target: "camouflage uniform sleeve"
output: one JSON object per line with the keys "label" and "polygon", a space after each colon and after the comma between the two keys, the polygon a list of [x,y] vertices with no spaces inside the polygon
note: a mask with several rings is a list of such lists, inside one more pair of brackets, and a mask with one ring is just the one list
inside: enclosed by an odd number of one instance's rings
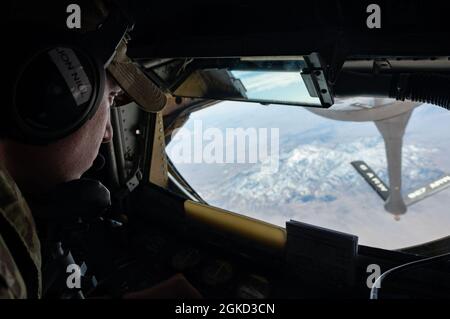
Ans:
{"label": "camouflage uniform sleeve", "polygon": [[[37,236],[37,232],[31,212],[28,206],[16,185],[4,168],[0,167],[0,223],[14,234],[13,239],[9,238],[12,236],[5,237],[6,234],[0,233],[0,298],[40,298],[42,286],[41,280],[41,264],[40,243]],[[18,265],[18,261],[14,259],[14,252],[10,243],[14,240],[14,248],[24,250],[26,258],[20,261],[20,265]],[[26,272],[28,280],[25,282],[24,277],[19,268]]]}
{"label": "camouflage uniform sleeve", "polygon": [[27,293],[25,284],[18,268],[2,236],[0,234],[0,299],[21,299],[27,297]]}

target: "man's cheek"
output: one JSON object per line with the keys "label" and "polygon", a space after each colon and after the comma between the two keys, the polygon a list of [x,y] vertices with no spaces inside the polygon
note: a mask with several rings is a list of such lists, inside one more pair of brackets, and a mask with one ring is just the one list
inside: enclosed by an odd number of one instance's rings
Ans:
{"label": "man's cheek", "polygon": [[108,123],[105,130],[104,136],[102,141],[103,143],[107,143],[111,142],[113,137],[113,133],[112,128],[110,123]]}

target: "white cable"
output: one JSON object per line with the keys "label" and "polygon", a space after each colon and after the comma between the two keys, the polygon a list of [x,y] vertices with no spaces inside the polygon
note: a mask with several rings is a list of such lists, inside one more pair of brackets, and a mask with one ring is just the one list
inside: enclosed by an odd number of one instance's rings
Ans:
{"label": "white cable", "polygon": [[381,286],[382,281],[389,275],[393,273],[393,272],[397,272],[425,265],[425,264],[437,262],[442,260],[446,260],[450,259],[450,253],[440,255],[422,259],[405,264],[392,268],[385,272],[379,277],[377,279],[373,285],[370,292],[370,299],[378,299],[378,292]]}

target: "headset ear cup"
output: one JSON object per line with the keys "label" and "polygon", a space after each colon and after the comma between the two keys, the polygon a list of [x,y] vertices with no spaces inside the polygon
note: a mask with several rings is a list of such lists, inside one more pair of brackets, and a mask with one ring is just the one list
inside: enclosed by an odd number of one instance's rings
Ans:
{"label": "headset ear cup", "polygon": [[68,136],[80,127],[95,114],[103,97],[105,86],[106,72],[102,64],[81,47],[62,45],[48,47],[39,50],[29,57],[21,66],[13,89],[12,116],[14,130],[12,135],[13,138],[29,144],[48,144]]}
{"label": "headset ear cup", "polygon": [[100,105],[104,96],[106,87],[106,76],[107,78],[106,70],[102,62],[98,60],[95,60],[95,68],[97,71],[98,75],[97,90],[97,94],[96,94],[94,103],[88,114],[88,115],[83,123],[90,119],[94,116]]}

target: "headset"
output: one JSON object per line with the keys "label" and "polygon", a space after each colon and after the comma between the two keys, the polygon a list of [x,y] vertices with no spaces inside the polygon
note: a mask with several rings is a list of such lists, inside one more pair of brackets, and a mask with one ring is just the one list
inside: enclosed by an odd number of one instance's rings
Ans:
{"label": "headset", "polygon": [[10,49],[7,60],[9,71],[3,73],[8,76],[7,90],[9,93],[8,98],[0,107],[0,137],[6,137],[26,144],[45,145],[66,137],[78,129],[95,114],[103,97],[107,67],[112,60],[119,44],[133,27],[133,23],[118,7],[114,7],[102,25],[97,30],[83,34],[71,30],[57,31],[46,28],[40,28],[38,33],[26,28],[17,30],[9,36]]}

